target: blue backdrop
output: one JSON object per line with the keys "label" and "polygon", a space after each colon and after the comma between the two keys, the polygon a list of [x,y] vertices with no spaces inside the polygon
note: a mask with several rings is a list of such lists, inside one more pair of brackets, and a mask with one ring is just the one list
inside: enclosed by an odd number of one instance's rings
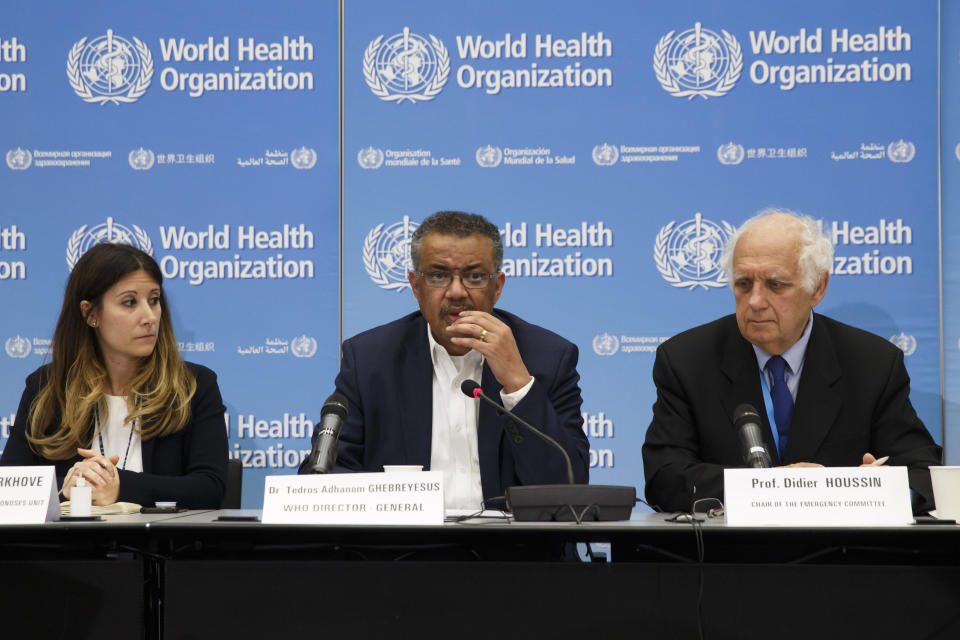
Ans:
{"label": "blue backdrop", "polygon": [[960,111],[960,2],[943,2],[941,9],[941,97],[940,102],[941,124],[940,154],[941,158],[941,188],[943,311],[944,395],[944,434],[946,464],[960,465],[960,445],[956,445],[960,434],[960,327],[957,322],[960,317],[960,218],[960,121],[957,116]]}
{"label": "blue backdrop", "polygon": [[[898,342],[905,350],[918,412],[940,440],[937,134],[937,3],[814,2],[788,7],[759,2],[738,3],[736,10],[701,1],[674,7],[644,3],[487,3],[477,7],[427,1],[399,8],[373,1],[346,3],[344,43],[344,334],[349,335],[415,308],[394,264],[403,254],[383,250],[399,246],[417,221],[437,209],[459,208],[488,215],[505,232],[507,282],[500,304],[577,342],[594,482],[643,485],[640,450],[655,394],[650,375],[655,345],[676,332],[733,311],[732,297],[715,260],[728,233],[750,215],[768,206],[789,207],[822,219],[837,241],[835,271],[820,311]],[[381,63],[383,48],[414,50],[423,73],[404,75]]]}
{"label": "blue backdrop", "polygon": [[0,281],[4,306],[0,335],[6,344],[0,383],[5,426],[12,421],[26,375],[45,360],[70,263],[91,242],[120,237],[150,251],[161,265],[183,356],[216,370],[227,408],[231,453],[246,461],[244,503],[256,506],[262,499],[263,475],[294,470],[337,366],[339,321],[338,284],[338,7],[332,2],[225,3],[156,3],[6,3],[0,13],[0,39],[18,44],[5,50],[1,73],[26,77],[26,91],[0,93],[0,149],[4,154],[1,225],[6,235],[0,261],[23,263],[23,273]]}
{"label": "blue backdrop", "polygon": [[[70,262],[91,242],[120,238],[149,248],[163,267],[183,356],[217,370],[227,407],[231,455],[245,460],[244,506],[260,506],[264,474],[292,472],[336,372],[339,340],[416,309],[405,281],[408,235],[425,216],[444,208],[483,213],[504,231],[507,284],[499,304],[578,343],[592,481],[643,487],[640,450],[655,394],[650,374],[655,346],[676,332],[733,311],[732,297],[716,259],[730,230],[766,206],[788,207],[821,218],[838,243],[834,271],[821,312],[877,333],[904,348],[917,409],[933,435],[956,457],[941,417],[941,397],[951,425],[960,352],[952,249],[959,242],[956,218],[960,134],[956,120],[959,53],[957,3],[920,2],[812,2],[788,6],[755,3],[489,2],[478,5],[425,0],[408,6],[377,0],[341,2],[174,2],[152,5],[7,2],[0,11],[0,119],[2,201],[0,211],[0,330],[0,447],[12,422],[25,375],[44,362]],[[943,322],[940,286],[940,194],[943,198]]]}

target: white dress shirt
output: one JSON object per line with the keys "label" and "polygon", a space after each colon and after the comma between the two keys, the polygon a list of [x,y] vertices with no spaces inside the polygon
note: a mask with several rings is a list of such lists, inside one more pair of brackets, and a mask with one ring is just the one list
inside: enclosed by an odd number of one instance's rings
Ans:
{"label": "white dress shirt", "polygon": [[126,396],[105,395],[108,413],[105,426],[99,418],[91,446],[95,452],[100,453],[100,441],[102,437],[103,452],[106,457],[114,455],[118,456],[117,468],[139,472],[143,472],[141,438],[139,432],[133,430],[131,423],[125,421],[128,411]]}
{"label": "white dress shirt", "polygon": [[[805,354],[812,330],[813,314],[811,309],[807,323],[799,339],[781,355],[787,364],[785,368],[785,381],[795,403],[796,401],[800,378],[805,360]],[[773,356],[756,345],[752,345],[758,361],[759,368],[767,383],[767,389],[773,389],[773,374],[766,369],[767,362]]]}
{"label": "white dress shirt", "polygon": [[[481,353],[473,350],[462,356],[451,356],[433,337],[428,325],[427,329],[433,370],[432,432],[430,469],[443,472],[444,503],[447,510],[466,511],[478,511],[482,508],[483,498],[478,450],[477,426],[480,400],[466,396],[460,388],[463,381],[469,379],[480,382],[484,359]],[[502,404],[510,410],[525,397],[534,382],[533,377],[526,385],[512,394],[500,393]]]}

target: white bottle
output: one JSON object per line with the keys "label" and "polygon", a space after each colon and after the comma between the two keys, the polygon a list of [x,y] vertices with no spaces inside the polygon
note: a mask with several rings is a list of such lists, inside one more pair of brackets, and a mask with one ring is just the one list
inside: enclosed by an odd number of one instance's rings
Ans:
{"label": "white bottle", "polygon": [[70,513],[70,517],[88,517],[91,515],[92,493],[92,488],[86,484],[85,478],[81,475],[77,480],[76,486],[71,490]]}

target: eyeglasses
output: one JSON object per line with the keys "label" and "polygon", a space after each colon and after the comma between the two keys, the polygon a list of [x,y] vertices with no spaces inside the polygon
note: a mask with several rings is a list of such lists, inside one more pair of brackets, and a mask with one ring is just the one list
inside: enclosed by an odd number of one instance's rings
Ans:
{"label": "eyeglasses", "polygon": [[463,273],[457,273],[449,271],[438,270],[425,272],[414,271],[415,275],[424,279],[425,283],[430,287],[435,288],[446,288],[452,283],[454,275],[458,275],[464,287],[472,289],[479,289],[485,287],[491,279],[496,278],[497,273],[490,274],[482,271],[470,271]]}

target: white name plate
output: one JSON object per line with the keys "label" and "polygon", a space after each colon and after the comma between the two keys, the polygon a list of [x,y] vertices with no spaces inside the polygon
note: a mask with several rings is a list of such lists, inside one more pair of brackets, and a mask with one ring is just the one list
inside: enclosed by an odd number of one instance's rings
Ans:
{"label": "white name plate", "polygon": [[425,472],[357,473],[316,475],[266,476],[262,522],[269,524],[326,524],[429,525],[442,524],[444,519],[444,506],[442,488],[442,471]]}
{"label": "white name plate", "polygon": [[724,483],[726,524],[734,526],[757,526],[778,525],[801,526],[895,526],[913,523],[906,467],[857,467],[742,469],[726,469]]}
{"label": "white name plate", "polygon": [[21,467],[0,467],[0,524],[37,524],[55,520],[60,516],[60,506],[57,496],[55,466],[23,466]]}

